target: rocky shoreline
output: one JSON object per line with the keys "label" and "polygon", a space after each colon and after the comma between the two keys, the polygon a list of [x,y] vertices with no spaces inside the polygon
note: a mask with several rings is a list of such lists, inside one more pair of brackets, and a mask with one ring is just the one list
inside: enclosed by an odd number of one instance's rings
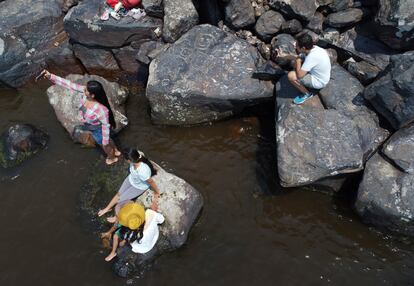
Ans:
{"label": "rocky shoreline", "polygon": [[[0,1],[0,86],[18,87],[33,79],[46,65],[52,71],[65,76],[69,74],[93,74],[126,86],[145,85],[153,122],[157,124],[186,126],[225,119],[241,112],[244,108],[266,102],[275,106],[276,151],[279,181],[283,187],[328,184],[333,190],[339,190],[348,177],[363,173],[354,208],[366,223],[414,237],[414,152],[414,3],[408,0],[211,0],[208,5],[200,0],[142,0],[147,16],[138,20],[128,17],[103,21],[99,17],[103,11],[105,1],[46,0]],[[328,49],[333,67],[330,83],[314,98],[302,106],[293,106],[292,99],[296,94],[287,81],[285,73],[291,69],[295,56],[294,37],[302,33],[309,33],[318,45]],[[54,106],[58,115],[63,107]],[[34,8],[27,14],[27,4]],[[22,17],[26,21],[14,21]]]}

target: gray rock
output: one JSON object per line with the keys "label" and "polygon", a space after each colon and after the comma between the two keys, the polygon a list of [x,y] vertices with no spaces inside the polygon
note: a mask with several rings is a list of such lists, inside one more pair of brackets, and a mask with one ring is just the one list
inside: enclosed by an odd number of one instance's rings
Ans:
{"label": "gray rock", "polygon": [[318,34],[319,34],[322,32],[323,28],[324,17],[322,13],[318,12],[315,12],[315,13],[310,19],[306,27],[306,28],[311,30]]}
{"label": "gray rock", "polygon": [[336,63],[337,63],[337,62],[338,55],[335,49],[330,48],[325,50],[327,51],[327,52],[331,62],[331,66],[332,65]]}
{"label": "gray rock", "polygon": [[230,0],[225,7],[225,19],[228,24],[233,28],[237,30],[237,29],[248,28],[251,26],[253,26],[256,20],[255,17],[255,12],[250,0]]}
{"label": "gray rock", "polygon": [[79,44],[73,44],[73,50],[75,55],[82,63],[84,67],[85,67],[89,74],[96,74],[107,77],[113,78],[115,72],[119,71],[119,67],[111,51],[111,50],[96,48],[89,48]]}
{"label": "gray rock", "polygon": [[81,65],[73,53],[72,46],[69,42],[67,38],[56,48],[47,53],[46,62],[49,71],[53,73],[65,76],[72,73],[75,74],[83,74],[84,72]]}
{"label": "gray rock", "polygon": [[19,87],[38,74],[44,66],[45,53],[55,48],[53,44],[55,38],[59,33],[63,32],[62,19],[62,1],[58,0],[49,0],[45,1],[37,0],[17,0],[15,1],[5,1],[0,3],[0,81],[5,85],[13,87]]}
{"label": "gray rock", "polygon": [[64,19],[64,26],[71,39],[79,43],[89,46],[95,46],[116,48],[124,46],[134,41],[146,39],[155,39],[156,36],[154,32],[157,28],[161,29],[163,20],[147,16],[137,20],[129,16],[123,17],[119,20],[116,20],[111,17],[106,21],[100,20],[100,15],[104,12],[105,6],[105,1],[97,0],[89,0],[87,1],[82,1],[68,12]]}
{"label": "gray rock", "polygon": [[353,7],[354,1],[352,0],[332,0],[332,3],[331,3],[327,6],[334,12],[342,11],[347,9]]}
{"label": "gray rock", "polygon": [[130,46],[128,46],[118,49],[113,49],[112,51],[115,59],[121,69],[122,70],[130,74],[136,74],[138,70],[140,64],[138,62],[135,58],[135,57],[137,53],[139,51]]}
{"label": "gray rock", "polygon": [[329,26],[337,28],[341,28],[351,26],[357,23],[362,20],[364,14],[362,10],[357,8],[350,8],[345,10],[334,13],[328,15],[325,21],[325,23]]}
{"label": "gray rock", "polygon": [[414,173],[414,125],[402,128],[392,135],[388,141],[384,145],[382,150],[383,154],[393,161],[393,163],[400,167],[404,172],[410,173]]}
{"label": "gray rock", "polygon": [[254,71],[262,60],[256,48],[244,41],[211,25],[205,24],[193,28],[182,37],[167,50],[151,62],[146,94],[151,106],[151,115],[154,122],[163,124],[176,125],[186,125],[212,121],[222,119],[231,116],[246,106],[254,104],[260,100],[272,97],[273,93],[273,85],[269,82],[262,82],[251,77]]}
{"label": "gray rock", "polygon": [[[56,85],[53,85],[47,89],[47,93],[50,103],[54,109],[58,120],[75,141],[81,143],[87,143],[82,141],[84,137],[82,137],[83,134],[74,133],[75,126],[82,124],[82,118],[79,113],[80,95],[77,93]],[[128,96],[128,92],[118,84],[113,82],[110,82],[101,77],[93,75],[87,75],[83,76],[79,75],[70,75],[65,78],[80,84],[85,84],[90,80],[98,80],[103,86],[115,118],[116,125],[115,132],[119,132],[121,130],[128,124],[128,120],[125,114],[125,103]]]}
{"label": "gray rock", "polygon": [[309,21],[316,11],[318,7],[318,3],[314,0],[268,0],[269,6],[276,10],[280,11],[284,14],[289,18],[298,18],[302,20]]}
{"label": "gray rock", "polygon": [[383,158],[377,153],[367,162],[364,173],[364,176],[359,188],[355,206],[357,213],[362,217],[363,221],[381,228],[407,235],[414,236],[414,194],[413,190],[414,182],[414,175],[401,172]]}
{"label": "gray rock", "polygon": [[272,54],[272,59],[278,64],[284,67],[291,67],[297,55],[295,47],[295,43],[296,41],[294,37],[288,34],[280,34],[275,37],[271,40]]}
{"label": "gray rock", "polygon": [[62,11],[65,13],[67,13],[71,7],[76,6],[79,2],[79,0],[64,0],[63,3]]}
{"label": "gray rock", "polygon": [[414,120],[414,52],[408,52],[404,54],[392,56],[390,64],[381,76],[374,82],[365,89],[364,96],[373,105],[377,112],[384,116],[393,127],[393,128],[398,129],[408,124]]}
{"label": "gray rock", "polygon": [[331,78],[327,86],[320,91],[321,100],[328,109],[335,109],[354,121],[360,137],[360,144],[364,154],[364,160],[369,158],[386,139],[388,135],[388,132],[379,126],[379,120],[376,114],[368,108],[363,95],[364,88],[357,79],[350,74],[344,69],[338,65],[332,65]]}
{"label": "gray rock", "polygon": [[300,22],[296,19],[292,19],[283,23],[281,27],[281,31],[284,33],[291,34],[293,35],[298,33],[302,31],[302,26]]}
{"label": "gray rock", "polygon": [[360,171],[363,167],[363,152],[361,147],[357,128],[352,120],[335,110],[325,110],[307,106],[297,106],[291,107],[286,105],[282,105],[278,112],[276,124],[277,155],[278,171],[281,185],[285,187],[291,187],[310,184],[320,179],[339,174],[355,172]]}
{"label": "gray rock", "polygon": [[161,18],[162,18],[164,13],[163,6],[163,0],[142,0],[142,5],[145,10],[146,14],[154,17]]}
{"label": "gray rock", "polygon": [[367,85],[373,82],[376,77],[377,77],[381,70],[377,67],[367,62],[363,61],[356,62],[351,57],[351,60],[346,61],[345,64],[346,69],[362,83],[362,84]]}
{"label": "gray rock", "polygon": [[164,14],[163,37],[164,41],[172,43],[174,42],[193,27],[198,24],[198,14],[191,0],[164,0]]}
{"label": "gray rock", "polygon": [[338,49],[349,54],[354,58],[359,60],[363,60],[383,70],[388,64],[390,55],[395,53],[380,42],[373,40],[362,35],[357,33],[355,29],[351,29],[343,33],[338,36],[333,30],[329,30],[327,34],[324,33],[321,39],[322,41],[334,46]]}
{"label": "gray rock", "polygon": [[375,22],[380,26],[374,30],[378,38],[393,49],[402,50],[412,50],[414,47],[414,2],[411,0],[379,0],[379,9],[375,18]]}
{"label": "gray rock", "polygon": [[[112,267],[115,273],[122,277],[129,277],[134,273],[140,273],[147,265],[155,260],[159,256],[165,253],[170,252],[179,248],[186,242],[191,229],[198,217],[203,207],[203,197],[196,189],[184,180],[164,170],[158,165],[154,163],[157,173],[153,178],[161,192],[158,202],[158,210],[165,218],[164,224],[159,225],[160,235],[153,249],[149,252],[145,254],[141,254],[133,253],[129,246],[125,246],[118,249],[117,254]],[[119,188],[127,174],[128,167],[127,164],[119,164],[103,169],[103,164],[99,162],[90,177],[90,181],[83,189],[81,200],[81,207],[87,221],[95,220],[97,211],[102,207],[101,203],[110,200]],[[141,203],[147,208],[151,206],[153,191],[147,191],[137,199]],[[104,219],[99,222],[98,229],[103,229]]]}
{"label": "gray rock", "polygon": [[284,70],[279,66],[272,61],[269,60],[264,64],[256,69],[252,76],[254,78],[262,80],[277,80],[282,76],[286,74],[285,70]]}
{"label": "gray rock", "polygon": [[28,159],[38,152],[46,147],[50,137],[44,132],[38,129],[34,126],[30,124],[15,124],[3,132],[0,138],[0,166],[7,168],[15,166]]}
{"label": "gray rock", "polygon": [[262,40],[266,41],[270,41],[274,35],[275,36],[278,33],[281,28],[282,24],[286,21],[285,20],[281,14],[275,11],[270,10],[266,12],[261,16],[260,16],[256,23],[255,28],[255,30],[257,34]]}

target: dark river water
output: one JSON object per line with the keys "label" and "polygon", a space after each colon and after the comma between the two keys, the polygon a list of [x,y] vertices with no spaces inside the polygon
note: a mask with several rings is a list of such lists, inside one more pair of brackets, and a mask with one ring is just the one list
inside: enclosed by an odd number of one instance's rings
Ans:
{"label": "dark river water", "polygon": [[97,234],[86,230],[82,225],[78,209],[80,188],[88,179],[92,166],[101,155],[97,150],[84,148],[73,143],[56,118],[45,93],[46,82],[36,87],[30,86],[18,91],[0,90],[0,130],[16,122],[32,123],[49,133],[51,138],[49,148],[17,168],[0,171],[0,285],[170,285],[414,285],[414,241],[380,234],[360,222],[346,202],[325,194],[300,189],[282,190],[276,183],[274,124],[271,108],[262,110],[259,117],[249,115],[208,125],[186,128],[155,126],[151,124],[147,103],[142,94],[133,95],[129,100],[127,112],[131,125],[118,136],[121,147],[137,146],[167,170],[185,179],[203,194],[205,203],[202,215],[190,234],[188,242],[183,248],[158,258],[148,271],[138,277],[127,279],[117,278],[104,258],[109,251],[103,248]]}

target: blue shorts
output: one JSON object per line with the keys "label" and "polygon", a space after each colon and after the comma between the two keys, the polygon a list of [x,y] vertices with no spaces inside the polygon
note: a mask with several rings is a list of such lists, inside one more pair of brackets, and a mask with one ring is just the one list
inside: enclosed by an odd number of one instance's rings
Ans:
{"label": "blue shorts", "polygon": [[102,145],[102,130],[100,127],[99,129],[91,130],[92,135],[94,139],[97,144]]}

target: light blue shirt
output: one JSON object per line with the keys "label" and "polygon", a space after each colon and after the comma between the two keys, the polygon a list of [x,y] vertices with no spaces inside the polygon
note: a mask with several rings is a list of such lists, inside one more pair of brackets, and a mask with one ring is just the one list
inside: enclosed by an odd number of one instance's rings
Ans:
{"label": "light blue shirt", "polygon": [[130,175],[128,176],[129,180],[132,186],[140,190],[146,190],[150,187],[148,183],[146,182],[151,176],[151,171],[150,167],[146,164],[142,162],[141,162],[138,167],[139,168],[135,169],[133,164],[130,164]]}

